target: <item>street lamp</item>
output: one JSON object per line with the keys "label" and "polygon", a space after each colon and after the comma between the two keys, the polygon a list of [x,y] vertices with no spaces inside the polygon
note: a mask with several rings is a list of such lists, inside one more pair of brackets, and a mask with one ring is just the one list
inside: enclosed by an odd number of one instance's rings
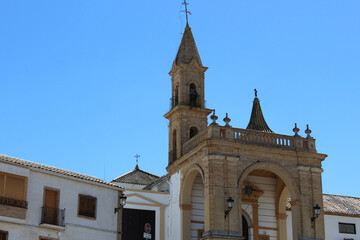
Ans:
{"label": "street lamp", "polygon": [[125,194],[121,194],[123,195],[119,197],[120,205],[120,207],[114,209],[114,213],[116,213],[125,206],[127,197],[126,196]]}
{"label": "street lamp", "polygon": [[228,205],[228,209],[226,210],[225,211],[225,219],[226,217],[229,213],[233,207],[234,199],[233,201],[232,197],[229,197],[227,200]]}
{"label": "street lamp", "polygon": [[313,207],[313,217],[311,218],[312,228],[315,228],[315,220],[318,216],[319,218],[319,216],[321,212],[321,208],[317,203],[316,206]]}

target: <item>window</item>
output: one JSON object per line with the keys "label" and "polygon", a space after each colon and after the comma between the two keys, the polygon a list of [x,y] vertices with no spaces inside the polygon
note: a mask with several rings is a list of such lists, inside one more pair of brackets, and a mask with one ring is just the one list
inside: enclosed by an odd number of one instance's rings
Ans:
{"label": "window", "polygon": [[[27,178],[25,177],[0,172],[0,204],[2,204],[19,207],[25,208],[27,207],[26,196],[26,192]],[[2,240],[1,237],[0,240]]]}
{"label": "window", "polygon": [[98,200],[94,197],[82,195],[79,195],[79,199],[78,214],[79,216],[83,216],[92,218],[96,218],[96,200]]}
{"label": "window", "polygon": [[355,234],[356,234],[356,229],[355,224],[347,223],[343,223],[339,222],[339,233]]}
{"label": "window", "polygon": [[190,139],[194,137],[196,134],[197,136],[198,131],[199,130],[195,127],[191,127],[190,130]]}
{"label": "window", "polygon": [[4,231],[1,231],[0,229],[0,240],[7,240],[8,238],[8,232]]}

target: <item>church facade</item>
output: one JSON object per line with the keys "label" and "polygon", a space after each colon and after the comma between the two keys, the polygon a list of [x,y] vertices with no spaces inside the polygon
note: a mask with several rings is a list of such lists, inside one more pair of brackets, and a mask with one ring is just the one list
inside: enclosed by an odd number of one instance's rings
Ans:
{"label": "church facade", "polygon": [[[171,110],[163,116],[169,120],[169,153],[167,170],[168,174],[148,182],[147,186],[143,187],[148,174],[136,166],[135,170],[114,180],[113,183],[125,188],[130,195],[129,201],[135,204],[124,208],[145,209],[151,205],[158,215],[158,224],[156,228],[159,239],[184,240],[210,239],[215,240],[231,239],[262,240],[309,239],[355,239],[360,213],[360,199],[326,194],[322,194],[321,166],[327,155],[317,152],[314,139],[308,126],[305,131],[306,137],[299,136],[299,129],[295,124],[293,136],[274,133],[267,124],[261,110],[259,98],[256,91],[249,123],[245,129],[232,127],[228,115],[223,119],[224,123],[220,124],[214,110],[205,107],[205,73],[207,68],[203,66],[190,26],[187,25],[170,72],[172,88]],[[163,211],[160,210],[164,203],[158,195],[154,194],[159,192],[167,193],[168,201]],[[140,187],[127,188],[130,183]],[[211,124],[206,120],[210,114]],[[133,181],[124,180],[131,177]]]}
{"label": "church facade", "polygon": [[[310,135],[309,128],[306,139],[298,135],[298,127],[294,128],[295,136],[284,135],[273,133],[266,123],[262,114],[259,99],[255,97],[250,121],[246,129],[231,127],[229,117],[224,118],[225,126],[219,125],[214,111],[204,107],[204,74],[207,68],[203,66],[190,27],[187,26],[171,71],[173,107],[165,116],[169,121],[169,164],[167,168],[170,178],[180,176],[180,187],[179,204],[181,213],[182,239],[191,239],[191,229],[201,231],[202,239],[244,239],[244,225],[251,225],[254,239],[265,239],[270,235],[275,236],[279,239],[286,239],[286,201],[291,195],[292,221],[292,231],[293,239],[324,239],[324,219],[322,214],[315,218],[314,206],[322,207],[321,163],[327,155],[317,153],[314,139]],[[207,116],[213,112],[211,125],[207,125]],[[198,212],[200,204],[203,208],[203,214]],[[203,224],[196,220],[201,215]],[[270,234],[261,235],[262,231]],[[197,194],[203,194],[196,199]]]}

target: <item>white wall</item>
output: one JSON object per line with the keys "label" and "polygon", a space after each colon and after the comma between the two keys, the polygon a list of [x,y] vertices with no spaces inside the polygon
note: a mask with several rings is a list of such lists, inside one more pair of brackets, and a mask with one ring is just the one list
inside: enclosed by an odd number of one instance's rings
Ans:
{"label": "white wall", "polygon": [[167,210],[168,214],[168,218],[167,222],[168,224],[167,229],[168,227],[168,233],[166,239],[169,240],[180,240],[181,236],[181,213],[179,204],[180,192],[180,171],[171,176],[169,181],[170,183],[170,198],[169,205]]}
{"label": "white wall", "polygon": [[[325,240],[337,240],[352,239],[356,240],[360,239],[360,218],[358,217],[348,217],[336,215],[329,215],[325,214],[324,216],[325,230]],[[356,224],[356,234],[351,234],[339,233],[339,222],[344,223]],[[287,211],[287,233],[288,239],[292,239],[292,230],[291,223],[292,225],[291,211]]]}
{"label": "white wall", "polygon": [[[360,218],[358,217],[348,217],[332,215],[326,215],[326,213],[324,217],[325,225],[325,239],[328,240],[342,240],[345,238],[352,238],[357,240],[360,239]],[[339,233],[339,222],[344,223],[356,224],[356,234],[351,234]]]}
{"label": "white wall", "polygon": [[[13,165],[0,163],[1,171],[28,177],[27,195],[28,207],[25,220],[21,220],[13,218],[8,218],[0,216],[0,230],[4,230],[9,232],[9,236],[8,240],[31,239],[39,239],[39,236],[44,236],[62,239],[90,240],[94,239],[116,239],[117,227],[117,216],[114,212],[114,208],[117,207],[118,191],[119,190],[105,186],[92,184],[64,178],[35,170],[31,170],[21,167]],[[59,209],[65,209],[65,228],[51,229],[40,226],[41,220],[41,209],[43,205],[44,187],[59,189],[60,192]],[[79,217],[77,216],[78,210],[78,194],[89,195],[97,198],[96,220]]]}

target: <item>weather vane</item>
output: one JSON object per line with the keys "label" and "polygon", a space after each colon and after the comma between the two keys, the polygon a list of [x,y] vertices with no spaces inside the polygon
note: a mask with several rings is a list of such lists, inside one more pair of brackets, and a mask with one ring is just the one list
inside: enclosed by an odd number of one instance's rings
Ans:
{"label": "weather vane", "polygon": [[254,89],[255,95],[256,98],[257,96],[257,89]]}
{"label": "weather vane", "polygon": [[187,5],[190,4],[186,2],[186,0],[183,1],[185,2],[181,3],[185,6],[185,11],[181,11],[186,13],[186,25],[188,25],[188,14],[192,15],[191,14],[191,12],[187,10]]}

